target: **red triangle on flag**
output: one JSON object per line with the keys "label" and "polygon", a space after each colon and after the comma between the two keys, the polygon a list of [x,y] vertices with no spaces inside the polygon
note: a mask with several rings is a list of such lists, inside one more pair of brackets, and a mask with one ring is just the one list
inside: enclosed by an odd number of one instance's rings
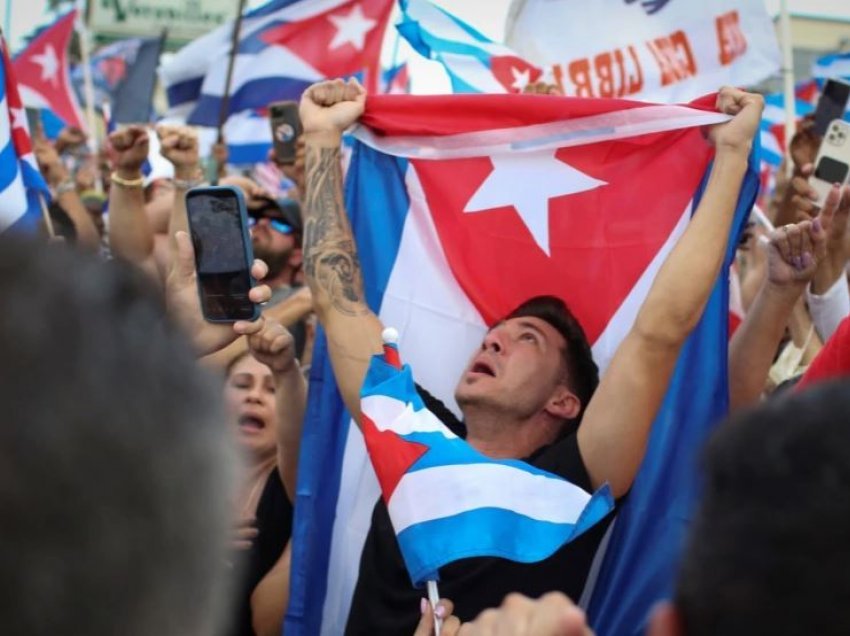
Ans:
{"label": "red triangle on flag", "polygon": [[426,445],[405,440],[395,432],[387,430],[381,432],[366,414],[361,413],[361,427],[366,443],[385,501],[388,502],[396,487],[404,475],[429,449]]}

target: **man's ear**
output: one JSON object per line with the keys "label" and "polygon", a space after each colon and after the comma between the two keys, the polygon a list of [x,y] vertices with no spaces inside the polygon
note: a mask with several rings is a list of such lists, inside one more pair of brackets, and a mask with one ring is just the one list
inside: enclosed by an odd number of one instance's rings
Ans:
{"label": "man's ear", "polygon": [[647,631],[647,636],[685,636],[684,628],[681,616],[674,604],[668,601],[664,601],[659,603],[653,608]]}
{"label": "man's ear", "polygon": [[544,410],[550,415],[557,419],[562,420],[572,419],[578,416],[581,409],[581,403],[577,396],[573,393],[565,386],[559,384],[547,403]]}

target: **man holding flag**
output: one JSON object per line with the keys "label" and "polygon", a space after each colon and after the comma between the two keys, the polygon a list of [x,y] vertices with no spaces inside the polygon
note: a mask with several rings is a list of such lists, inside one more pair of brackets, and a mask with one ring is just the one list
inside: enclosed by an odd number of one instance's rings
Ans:
{"label": "man holding flag", "polygon": [[[763,105],[761,97],[726,87],[718,96],[716,108],[730,117],[717,119],[708,136],[715,149],[712,169],[693,219],[659,270],[632,325],[619,346],[597,388],[597,369],[582,327],[559,298],[535,297],[495,319],[458,383],[455,394],[464,422],[446,422],[482,454],[493,459],[525,459],[533,466],[555,474],[590,492],[607,485],[616,499],[628,493],[642,461],[653,420],[659,410],[683,344],[700,319],[722,265],[732,222]],[[314,85],[302,97],[301,114],[306,145],[305,270],[319,318],[328,335],[328,347],[338,386],[350,414],[360,423],[360,390],[372,355],[381,352],[381,322],[366,304],[359,260],[343,202],[340,148],[342,131],[359,120],[366,104],[366,93],[356,82],[333,81]],[[514,590],[532,595],[559,589],[576,599],[582,591],[601,533],[590,533],[537,564],[521,564],[497,558],[468,558],[441,569],[441,595],[454,600],[457,616],[466,621]],[[418,621],[420,592],[411,586],[384,503],[378,502],[373,515],[348,624],[348,633],[411,633]],[[528,225],[539,248],[548,254],[547,229]]]}

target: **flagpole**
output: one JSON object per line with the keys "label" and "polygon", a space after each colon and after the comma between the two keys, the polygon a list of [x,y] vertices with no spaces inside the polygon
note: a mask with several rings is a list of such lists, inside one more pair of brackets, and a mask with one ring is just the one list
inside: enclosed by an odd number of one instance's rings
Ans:
{"label": "flagpole", "polygon": [[4,28],[3,30],[9,40],[11,40],[12,36],[11,31],[12,7],[12,0],[6,0],[6,6],[4,22]]}
{"label": "flagpole", "polygon": [[[384,361],[388,364],[398,369],[402,369],[402,364],[398,348],[399,333],[395,328],[387,327],[382,331],[383,353]],[[434,618],[434,632],[435,636],[440,636],[442,625],[442,619],[436,615],[436,611],[439,600],[439,593],[436,579],[426,581],[428,599],[431,606]]]}
{"label": "flagpole", "polygon": [[[220,108],[217,133],[217,145],[224,142],[223,128],[228,117],[231,85],[235,63],[235,59],[237,54],[245,5],[245,0],[239,0],[238,12],[234,24],[232,34],[230,51],[223,95]],[[213,163],[214,168],[213,183],[217,182],[220,168],[214,158]]]}
{"label": "flagpole", "polygon": [[792,176],[793,168],[792,161],[790,161],[790,146],[796,127],[796,100],[794,88],[794,73],[790,18],[787,0],[780,0],[780,21],[783,64],[782,70],[784,86],[785,120],[785,143],[786,169],[788,177]]}
{"label": "flagpole", "polygon": [[43,194],[39,192],[37,196],[38,196],[43,217],[48,234],[49,239],[53,239],[56,238],[55,230],[52,219],[50,216],[48,207]]}
{"label": "flagpole", "polygon": [[95,188],[98,193],[104,192],[98,169],[97,154],[98,145],[95,110],[95,96],[90,61],[90,45],[87,21],[87,0],[77,0],[76,4],[77,10],[76,28],[79,38],[84,84],[86,123],[88,130],[87,143],[90,154],[94,163],[93,169],[95,176]]}

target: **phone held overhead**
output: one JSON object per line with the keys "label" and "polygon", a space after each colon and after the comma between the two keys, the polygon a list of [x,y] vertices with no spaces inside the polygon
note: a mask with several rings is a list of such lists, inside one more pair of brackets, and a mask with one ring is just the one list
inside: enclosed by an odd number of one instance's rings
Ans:
{"label": "phone held overhead", "polygon": [[826,79],[814,113],[814,130],[821,137],[825,136],[831,122],[842,119],[850,101],[850,83],[834,78]]}
{"label": "phone held overhead", "polygon": [[296,159],[297,142],[302,132],[298,109],[298,103],[294,101],[280,101],[269,104],[269,112],[274,152],[277,161],[284,164],[294,164]]}
{"label": "phone held overhead", "polygon": [[253,250],[247,224],[246,206],[241,190],[230,186],[195,187],[186,193],[186,202],[190,234],[194,248],[199,294],[204,318],[211,322],[233,322],[239,320],[256,320],[260,313],[259,307],[249,299],[249,292],[256,282],[251,275],[250,270],[253,259]]}
{"label": "phone held overhead", "polygon": [[850,123],[837,119],[830,123],[820,147],[814,166],[814,172],[809,182],[818,194],[816,204],[822,208],[833,184],[846,185],[850,176]]}

